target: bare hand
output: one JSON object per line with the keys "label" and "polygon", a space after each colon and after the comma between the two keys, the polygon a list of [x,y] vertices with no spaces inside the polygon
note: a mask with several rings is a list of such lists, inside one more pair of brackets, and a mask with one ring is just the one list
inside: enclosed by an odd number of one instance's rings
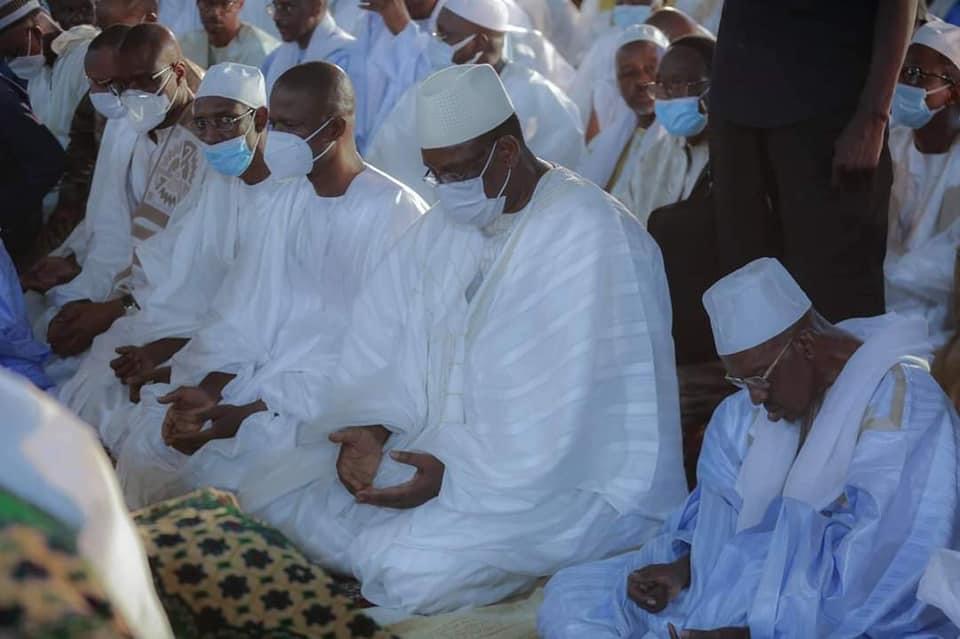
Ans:
{"label": "bare hand", "polygon": [[670,639],[750,639],[750,632],[749,628],[730,627],[712,630],[683,630],[678,632],[676,628],[672,624],[668,624],[668,628],[670,635]]}
{"label": "bare hand", "polygon": [[445,466],[440,460],[430,454],[399,451],[393,451],[390,456],[396,461],[416,467],[417,471],[412,479],[402,484],[384,489],[366,488],[356,494],[357,502],[387,508],[407,509],[418,507],[437,496],[441,490]]}
{"label": "bare hand", "polygon": [[656,614],[665,609],[690,583],[689,555],[672,563],[666,564],[655,564],[647,566],[631,573],[628,578],[627,593],[631,600],[648,612]]}
{"label": "bare hand", "polygon": [[141,375],[137,375],[127,378],[123,383],[128,386],[128,395],[130,403],[139,403],[141,398],[141,391],[143,386],[151,384],[162,383],[169,383],[170,380],[171,368],[168,366],[164,367],[159,367],[152,370],[148,371]]}
{"label": "bare hand", "polygon": [[53,287],[70,281],[78,275],[81,270],[74,256],[70,254],[69,258],[49,256],[43,258],[21,276],[21,285],[24,290],[31,290],[43,293]]}
{"label": "bare hand", "polygon": [[858,111],[843,130],[835,144],[832,172],[834,187],[840,186],[847,180],[861,180],[870,178],[878,166],[883,146],[886,123],[884,119],[869,113]]}
{"label": "bare hand", "polygon": [[114,301],[99,303],[82,300],[66,304],[49,324],[47,338],[53,352],[62,357],[76,355],[87,350],[95,337],[105,332],[122,313],[122,307]]}
{"label": "bare hand", "polygon": [[337,472],[341,482],[351,494],[356,495],[359,491],[371,486],[378,470],[382,456],[383,446],[389,436],[389,431],[381,426],[360,426],[341,429],[329,435],[330,441],[341,446],[337,461]]}
{"label": "bare hand", "polygon": [[238,406],[226,404],[218,405],[202,412],[197,418],[212,422],[209,428],[194,432],[174,432],[168,445],[186,455],[192,455],[207,443],[217,439],[229,439],[235,437],[244,420],[253,413],[267,408],[259,402],[245,406]]}
{"label": "bare hand", "polygon": [[153,371],[160,363],[154,359],[147,346],[121,346],[114,351],[120,356],[109,362],[116,376],[124,385],[128,385],[131,379],[143,376]]}
{"label": "bare hand", "polygon": [[412,21],[404,0],[363,0],[358,4],[361,9],[379,13],[388,29],[396,36]]}
{"label": "bare hand", "polygon": [[199,387],[181,387],[176,390],[158,399],[159,404],[170,405],[162,426],[162,434],[165,445],[172,446],[175,438],[185,435],[199,432],[207,420],[206,413],[217,404],[218,399],[210,395]]}

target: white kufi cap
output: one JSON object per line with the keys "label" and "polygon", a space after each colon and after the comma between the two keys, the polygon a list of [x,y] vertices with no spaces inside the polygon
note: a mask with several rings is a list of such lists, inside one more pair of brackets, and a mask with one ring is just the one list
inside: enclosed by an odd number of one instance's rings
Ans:
{"label": "white kufi cap", "polygon": [[659,28],[646,24],[636,24],[627,27],[621,35],[618,42],[617,49],[636,42],[646,42],[652,44],[657,47],[658,54],[658,59],[662,57],[671,44],[666,35]]}
{"label": "white kufi cap", "polygon": [[232,100],[256,109],[266,106],[267,102],[264,77],[258,68],[251,66],[228,62],[211,66],[204,75],[195,98],[210,97],[219,97]]}
{"label": "white kufi cap", "polygon": [[515,114],[515,109],[496,71],[489,64],[475,65],[455,65],[436,72],[425,80],[420,86],[417,93],[417,131],[421,149],[444,148],[464,143],[491,131]]}
{"label": "white kufi cap", "polygon": [[919,28],[914,35],[912,43],[924,45],[940,53],[952,62],[960,70],[960,28],[941,20],[932,20]]}
{"label": "white kufi cap", "polygon": [[703,302],[710,319],[718,354],[723,356],[741,352],[755,347],[779,335],[792,326],[812,308],[810,299],[778,260],[761,257],[718,281],[703,295]]}
{"label": "white kufi cap", "polygon": [[512,30],[509,21],[509,11],[503,0],[447,0],[444,7],[462,18],[491,31],[500,32],[506,32]]}
{"label": "white kufi cap", "polygon": [[5,29],[34,11],[43,8],[37,0],[0,0],[0,31]]}

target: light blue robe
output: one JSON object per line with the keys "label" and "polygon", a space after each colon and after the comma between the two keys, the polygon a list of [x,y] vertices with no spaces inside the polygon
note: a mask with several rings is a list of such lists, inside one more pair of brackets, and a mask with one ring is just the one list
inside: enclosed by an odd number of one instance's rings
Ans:
{"label": "light blue robe", "polygon": [[8,369],[28,379],[43,390],[53,385],[43,370],[43,363],[51,356],[48,348],[34,339],[27,316],[23,294],[15,267],[4,246],[0,241],[0,367]]}
{"label": "light blue robe", "polygon": [[[737,518],[742,500],[735,487],[747,449],[754,409],[745,391],[728,398],[716,411],[708,428],[698,468],[699,486],[653,540],[637,552],[561,571],[550,581],[539,617],[539,630],[545,638],[668,637],[667,622],[687,629],[712,629],[729,626],[749,627],[752,639],[783,637],[958,637],[958,631],[940,611],[917,600],[917,586],[932,551],[940,547],[957,548],[958,465],[957,446],[959,419],[933,378],[923,368],[899,363],[884,377],[870,401],[848,474],[844,494],[821,513],[792,498],[776,497],[759,525],[736,534]],[[644,611],[626,596],[628,574],[646,565],[673,561],[691,550],[691,586],[657,616]]]}

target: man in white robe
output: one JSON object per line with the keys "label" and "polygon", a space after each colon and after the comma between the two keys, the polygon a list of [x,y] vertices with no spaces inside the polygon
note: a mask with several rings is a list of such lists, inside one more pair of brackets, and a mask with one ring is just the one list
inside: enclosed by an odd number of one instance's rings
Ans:
{"label": "man in white robe", "polygon": [[894,169],[894,182],[891,190],[887,255],[885,259],[886,301],[888,311],[925,317],[936,346],[942,345],[952,336],[956,320],[951,315],[956,255],[960,242],[960,28],[944,22],[930,22],[918,29],[908,50],[893,106],[893,122],[900,125],[891,130],[889,143]]}
{"label": "man in white robe", "polygon": [[[156,593],[140,534],[125,508],[111,464],[91,429],[52,399],[9,371],[0,370],[0,404],[3,408],[4,426],[0,435],[0,490],[8,492],[63,524],[76,535],[77,554],[86,560],[108,597],[111,605],[136,639],[174,639],[170,626]],[[37,605],[43,613],[43,603],[38,601]]]}
{"label": "man in white robe", "polygon": [[[77,373],[57,390],[61,401],[87,422],[96,427],[105,446],[112,451],[120,448],[127,424],[123,418],[113,419],[115,413],[131,406],[137,399],[142,384],[163,379],[162,365],[192,337],[207,314],[209,305],[235,260],[237,232],[247,212],[270,208],[273,188],[263,183],[270,174],[262,158],[267,122],[266,96],[262,74],[254,67],[229,63],[212,67],[197,90],[191,126],[200,139],[211,168],[202,185],[178,206],[183,210],[176,222],[137,247],[131,276],[119,285],[137,302],[133,312],[117,319],[106,332],[97,337],[81,362]],[[224,152],[240,138],[242,146],[232,154]]]}
{"label": "man in white robe", "polygon": [[180,39],[183,52],[186,57],[204,69],[223,62],[233,62],[241,64],[260,67],[269,53],[279,46],[279,41],[271,35],[255,26],[242,21],[240,15],[245,0],[200,0],[197,3],[203,28],[188,33]]}
{"label": "man in white robe", "polygon": [[645,135],[635,164],[626,166],[612,192],[644,225],[653,211],[663,206],[676,203],[689,197],[706,169],[709,158],[707,135],[708,119],[707,110],[714,41],[703,36],[687,36],[672,43],[660,62],[654,87],[656,123]]}
{"label": "man in white robe", "polygon": [[[662,0],[618,0],[612,11],[605,13],[604,28],[591,39],[569,90],[569,94],[580,110],[583,125],[589,142],[596,133],[617,119],[618,114],[628,110],[619,93],[615,73],[615,58],[623,32],[627,27],[637,24],[643,24],[648,17],[662,6]],[[590,128],[591,119],[595,121]]]}
{"label": "man in white robe", "polygon": [[[315,62],[293,68],[279,79],[269,101],[272,127],[266,145],[266,161],[279,187],[272,197],[273,206],[244,212],[237,258],[211,304],[211,312],[188,345],[171,359],[170,383],[145,386],[140,404],[129,412],[130,431],[119,452],[118,470],[128,505],[137,507],[208,485],[232,490],[261,454],[294,447],[296,417],[309,409],[313,379],[322,378],[336,359],[355,295],[376,263],[426,207],[412,191],[362,161],[353,138],[353,94],[348,77],[334,64]],[[305,351],[316,356],[314,361],[304,363]]]}
{"label": "man in white robe", "polygon": [[617,191],[621,178],[632,173],[631,169],[638,161],[645,149],[646,134],[655,123],[654,100],[652,90],[660,60],[669,46],[669,42],[664,34],[654,27],[647,25],[633,25],[623,31],[615,58],[616,76],[620,94],[628,107],[617,120],[594,137],[584,151],[577,166],[578,173],[612,193]]}
{"label": "man in white robe", "polygon": [[956,637],[959,631],[941,612],[917,600],[917,587],[932,552],[958,540],[957,442],[960,419],[930,374],[924,357],[930,350],[923,321],[890,315],[832,325],[813,309],[808,297],[778,261],[764,257],[720,280],[704,296],[717,347],[731,383],[743,389],[720,405],[709,424],[698,467],[698,486],[656,537],[634,553],[561,571],[549,584],[539,616],[539,633],[546,638],[681,637],[712,639],[795,637]]}
{"label": "man in white robe", "polygon": [[336,376],[321,394],[330,400],[320,416],[300,428],[298,450],[263,467],[239,491],[243,505],[280,529],[324,566],[359,578],[364,597],[378,605],[428,614],[494,603],[562,567],[623,549],[620,533],[634,526],[650,531],[686,491],[681,464],[677,387],[670,330],[670,307],[660,254],[653,240],[613,199],[569,171],[539,160],[524,143],[519,120],[496,71],[488,65],[463,65],[439,71],[420,86],[417,126],[423,157],[439,187],[440,202],[406,234],[368,282],[356,305]]}
{"label": "man in white robe", "polygon": [[177,205],[202,178],[207,168],[195,136],[184,126],[190,118],[193,95],[179,46],[169,29],[156,24],[143,24],[129,30],[118,52],[120,77],[115,82],[124,89],[120,98],[126,117],[109,121],[100,148],[84,220],[58,249],[42,261],[37,270],[52,269],[58,277],[46,282],[57,284],[46,290],[44,303],[36,306],[35,332],[46,340],[60,358],[49,366],[56,381],[63,381],[77,369],[75,356],[87,349],[93,339],[133,306],[129,296],[116,297],[113,292],[132,267],[134,248],[164,228],[179,212]]}
{"label": "man in white robe", "polygon": [[10,69],[26,81],[31,105],[38,118],[54,135],[65,149],[69,141],[70,125],[77,106],[87,91],[87,81],[82,69],[88,43],[97,35],[98,29],[89,25],[81,25],[64,32],[36,0],[6,0],[0,3],[0,52],[9,62]]}
{"label": "man in white robe", "polygon": [[[545,160],[569,167],[576,166],[583,151],[582,130],[579,125],[576,107],[558,88],[537,73],[504,57],[504,32],[509,29],[508,16],[500,0],[448,0],[437,19],[437,34],[456,49],[451,62],[457,64],[478,62],[492,65],[497,71],[517,111],[526,140],[532,150]],[[417,190],[429,202],[435,201],[433,187],[422,179],[426,171],[419,155],[416,133],[418,87],[413,87],[404,97],[382,125],[373,140],[367,155],[370,162]]]}

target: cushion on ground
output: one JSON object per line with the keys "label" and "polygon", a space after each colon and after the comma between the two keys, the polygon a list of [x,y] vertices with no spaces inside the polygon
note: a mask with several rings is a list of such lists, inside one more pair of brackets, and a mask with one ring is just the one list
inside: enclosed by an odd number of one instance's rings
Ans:
{"label": "cushion on ground", "polygon": [[231,494],[211,489],[203,489],[182,497],[159,503],[133,514],[147,551],[157,591],[178,639],[336,639],[354,637],[385,639],[392,636],[361,612],[358,603],[330,576],[300,553],[296,547],[279,532],[244,514]]}

